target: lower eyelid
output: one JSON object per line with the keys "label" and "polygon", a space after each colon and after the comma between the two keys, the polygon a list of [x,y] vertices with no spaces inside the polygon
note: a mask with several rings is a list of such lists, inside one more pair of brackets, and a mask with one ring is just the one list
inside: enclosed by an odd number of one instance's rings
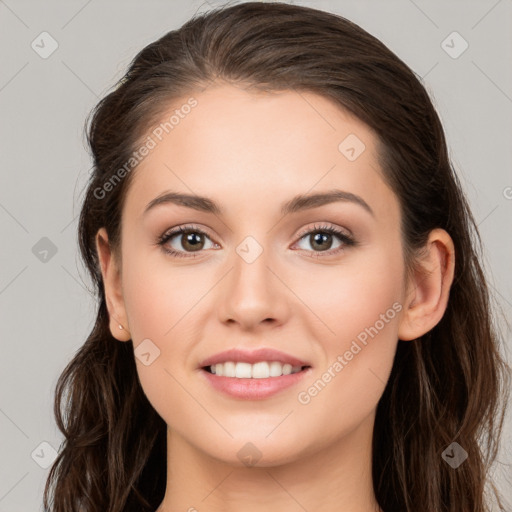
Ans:
{"label": "lower eyelid", "polygon": [[[327,233],[338,239],[340,243],[338,247],[324,251],[316,251],[305,249],[299,249],[321,258],[325,252],[325,257],[332,256],[343,250],[348,246],[357,244],[352,237],[336,229],[334,230],[327,226],[323,227],[316,227],[302,233],[294,244],[294,246],[313,233],[320,232]],[[172,248],[166,249],[165,247],[171,239],[178,238],[185,235],[184,230],[203,235],[217,248],[220,246],[206,232],[193,226],[183,226],[181,231],[172,232],[167,235],[162,235],[159,243],[164,251],[172,256],[194,257],[207,250],[212,250],[212,248],[206,249],[202,249],[196,252],[189,252],[182,250],[177,250]]]}
{"label": "lower eyelid", "polygon": [[[167,239],[161,245],[166,245],[172,240],[176,239],[178,240],[186,234],[182,232],[177,232],[168,235]],[[191,232],[203,235],[207,239],[208,239],[211,244],[218,247],[219,244],[213,241],[211,237],[206,233],[200,230],[195,229]],[[182,250],[178,250],[171,248],[174,252],[193,255],[195,252],[189,252]],[[203,251],[210,250],[213,248],[204,248],[196,252],[198,253]]]}
{"label": "lower eyelid", "polygon": [[[334,251],[335,251],[347,243],[341,238],[341,236],[335,233],[329,233],[330,235],[336,239],[337,239],[340,244],[339,246],[324,252],[328,252],[332,253]],[[300,243],[303,240],[308,240],[308,237],[312,236],[311,235],[311,234],[307,234],[297,240],[296,244]],[[324,251],[311,251],[314,252],[322,253]],[[308,249],[304,249],[302,250],[309,251],[309,249]],[[313,233],[315,232],[314,230]]]}

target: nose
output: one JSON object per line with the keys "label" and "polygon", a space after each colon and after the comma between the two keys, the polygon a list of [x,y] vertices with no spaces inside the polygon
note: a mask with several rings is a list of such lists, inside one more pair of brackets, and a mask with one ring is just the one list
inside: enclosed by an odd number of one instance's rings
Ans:
{"label": "nose", "polygon": [[268,266],[271,262],[265,249],[253,262],[235,253],[232,260],[233,265],[229,273],[224,280],[218,309],[221,322],[231,324],[236,323],[244,331],[256,329],[261,325],[268,325],[279,326],[286,322],[290,313],[290,292],[284,283],[286,279],[284,275],[278,275],[282,272]]}

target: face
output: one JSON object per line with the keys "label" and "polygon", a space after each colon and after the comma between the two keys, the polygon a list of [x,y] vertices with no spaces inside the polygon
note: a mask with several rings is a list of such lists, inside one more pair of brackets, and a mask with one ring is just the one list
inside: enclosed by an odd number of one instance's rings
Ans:
{"label": "face", "polygon": [[[398,199],[382,179],[377,157],[376,136],[367,126],[321,96],[306,92],[254,93],[229,85],[218,85],[193,95],[198,104],[159,140],[154,131],[147,134],[157,143],[136,169],[122,212],[122,306],[136,354],[147,352],[146,358],[135,357],[142,390],[173,433],[212,458],[236,464],[256,446],[260,465],[283,464],[347,439],[372,417],[392,367],[397,342],[404,287],[404,267]],[[239,354],[219,356],[227,365],[215,366],[216,375],[203,368],[209,358],[233,348],[250,355],[261,348],[270,350],[254,356],[260,365],[236,364]],[[162,201],[147,209],[151,202],[169,192],[205,197],[219,208],[196,201],[196,209],[179,202]],[[291,364],[294,374],[270,377],[265,371],[288,372],[287,366],[275,365],[275,360]],[[187,97],[161,115],[164,123]],[[243,379],[244,371],[251,371],[260,378]],[[293,198],[321,195],[310,202]],[[233,370],[238,377],[219,375]],[[330,200],[320,196],[338,191]],[[173,232],[182,227],[186,233]]]}

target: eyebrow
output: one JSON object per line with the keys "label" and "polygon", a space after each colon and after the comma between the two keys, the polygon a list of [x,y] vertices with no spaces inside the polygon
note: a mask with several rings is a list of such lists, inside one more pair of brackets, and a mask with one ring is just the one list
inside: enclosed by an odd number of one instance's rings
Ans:
{"label": "eyebrow", "polygon": [[[348,202],[356,204],[362,207],[371,215],[376,217],[371,207],[358,195],[345,191],[335,189],[324,192],[306,195],[302,194],[296,196],[282,205],[281,212],[283,216],[289,214],[318,207],[335,202]],[[171,203],[204,212],[222,215],[223,211],[219,205],[214,201],[207,197],[169,191],[166,192],[152,200],[146,207],[144,211],[144,215],[153,208],[159,205]]]}

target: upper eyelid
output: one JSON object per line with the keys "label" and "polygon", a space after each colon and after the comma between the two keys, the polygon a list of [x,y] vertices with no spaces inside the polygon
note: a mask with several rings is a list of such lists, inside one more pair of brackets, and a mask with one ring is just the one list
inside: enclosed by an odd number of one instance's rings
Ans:
{"label": "upper eyelid", "polygon": [[[333,229],[342,233],[333,233],[333,235],[339,238],[342,234],[348,238],[353,239],[352,232],[346,228],[342,228],[328,223],[324,226],[317,226],[323,222],[315,222],[315,225],[303,229],[296,234],[297,242],[312,232]],[[185,234],[181,231],[197,231],[207,236],[213,243],[218,244],[213,236],[210,235],[207,229],[193,224],[186,224],[184,225],[180,225],[164,232],[159,239],[168,239],[167,241],[172,237]]]}
{"label": "upper eyelid", "polygon": [[[304,229],[300,231],[297,235],[299,239],[312,232],[332,229],[340,232],[344,235],[349,238],[353,238],[352,232],[346,228],[337,226],[327,223],[324,226],[320,225],[317,226],[317,224],[322,224],[321,222],[319,223],[315,223],[315,225]],[[340,236],[338,233],[336,236]]]}

